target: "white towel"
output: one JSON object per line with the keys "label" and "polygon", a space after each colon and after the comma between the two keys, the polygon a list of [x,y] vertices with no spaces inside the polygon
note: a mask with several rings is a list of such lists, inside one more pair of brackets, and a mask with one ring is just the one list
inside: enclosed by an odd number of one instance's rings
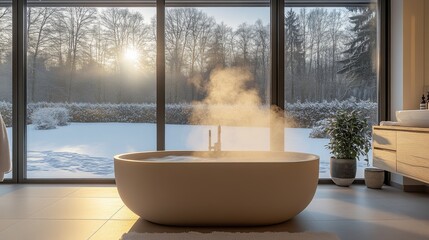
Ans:
{"label": "white towel", "polygon": [[8,139],[6,127],[2,117],[0,113],[0,182],[2,182],[4,178],[4,174],[10,172],[12,169],[12,164],[10,156]]}
{"label": "white towel", "polygon": [[380,126],[400,126],[400,123],[399,122],[387,121],[381,121],[380,124]]}

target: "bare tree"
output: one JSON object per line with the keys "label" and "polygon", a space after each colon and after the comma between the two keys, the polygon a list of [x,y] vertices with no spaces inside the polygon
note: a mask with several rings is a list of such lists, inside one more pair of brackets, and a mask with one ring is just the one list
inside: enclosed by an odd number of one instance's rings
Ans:
{"label": "bare tree", "polygon": [[232,65],[233,41],[233,32],[232,28],[226,25],[223,22],[215,26],[212,39],[208,47],[207,53],[207,57],[208,71],[209,71],[216,67],[224,67]]}
{"label": "bare tree", "polygon": [[12,45],[11,43],[12,39],[12,9],[9,7],[0,7],[0,63],[5,63],[6,59],[10,54]]}
{"label": "bare tree", "polygon": [[255,38],[255,56],[254,54],[255,62],[255,74],[256,78],[259,83],[258,90],[259,88],[260,94],[265,104],[269,104],[270,99],[269,98],[270,94],[268,86],[269,86],[268,81],[269,64],[270,48],[270,34],[269,25],[263,25],[263,23],[260,19],[255,22],[254,34]]}
{"label": "bare tree", "polygon": [[36,101],[35,96],[36,98],[35,92],[37,84],[37,76],[36,76],[39,66],[39,56],[45,49],[48,45],[50,38],[52,30],[52,26],[51,22],[53,15],[56,11],[56,8],[51,8],[45,7],[43,8],[29,8],[27,12],[27,18],[28,40],[28,52],[30,56],[29,79],[30,84],[31,88],[29,97],[32,102]]}
{"label": "bare tree", "polygon": [[[0,100],[12,101],[12,65],[11,61],[12,45],[12,12],[10,7],[0,7],[0,74]],[[13,113],[2,113],[11,115]]]}
{"label": "bare tree", "polygon": [[184,74],[186,70],[185,67],[186,66],[185,61],[186,46],[188,46],[188,42],[190,39],[192,22],[190,16],[196,12],[190,8],[174,8],[166,11],[165,30],[166,52],[166,61],[170,75],[168,94],[170,102],[177,102],[179,99],[179,85],[182,81],[181,80],[185,79]]}
{"label": "bare tree", "polygon": [[[206,53],[208,44],[211,38],[213,28],[215,22],[213,18],[209,17],[204,13],[193,8],[188,12],[188,16],[190,23],[190,30],[188,45],[184,47],[188,50],[189,66],[189,74],[188,74],[190,81],[195,81],[195,79],[201,79],[201,73],[205,71],[206,59]],[[195,86],[190,83],[191,93],[190,100],[195,100]]]}
{"label": "bare tree", "polygon": [[234,35],[235,43],[235,49],[236,53],[235,62],[238,65],[243,66],[247,66],[247,68],[250,64],[250,54],[252,50],[253,45],[254,33],[252,26],[251,26],[246,23],[243,23],[238,26],[238,28],[235,32],[235,37]]}
{"label": "bare tree", "polygon": [[[125,88],[124,76],[129,66],[127,66],[128,63],[124,61],[124,53],[127,51],[135,51],[143,54],[150,51],[148,47],[150,41],[154,39],[150,35],[150,30],[149,26],[145,25],[143,16],[138,12],[132,12],[128,9],[110,8],[101,12],[101,22],[104,29],[104,36],[107,41],[109,48],[109,52],[116,63],[112,65],[117,75],[118,101],[120,102],[124,101],[124,86]],[[145,68],[148,58],[146,61],[141,62],[139,68]]]}
{"label": "bare tree", "polygon": [[[68,69],[68,80],[66,86],[67,101],[70,102],[72,99],[72,94],[73,82],[78,65],[79,58],[83,53],[86,46],[86,39],[89,35],[92,24],[96,17],[97,10],[95,8],[81,7],[68,7],[61,10],[59,14],[55,14],[55,24],[54,26],[57,40],[60,40],[61,45],[65,43],[65,63]],[[60,49],[61,53],[61,62],[62,60],[62,49]]]}

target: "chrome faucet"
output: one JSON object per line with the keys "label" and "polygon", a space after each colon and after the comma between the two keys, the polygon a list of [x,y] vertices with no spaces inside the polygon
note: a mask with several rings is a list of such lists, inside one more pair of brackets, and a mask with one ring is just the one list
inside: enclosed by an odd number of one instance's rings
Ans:
{"label": "chrome faucet", "polygon": [[216,151],[221,151],[221,127],[219,124],[218,129],[218,141],[212,146],[211,134],[211,130],[209,130],[209,143],[208,150],[210,151],[214,150],[212,151],[218,152]]}

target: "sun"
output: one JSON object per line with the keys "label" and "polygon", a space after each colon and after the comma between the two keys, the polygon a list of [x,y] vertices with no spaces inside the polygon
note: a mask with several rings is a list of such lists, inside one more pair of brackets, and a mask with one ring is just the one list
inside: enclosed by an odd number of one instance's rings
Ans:
{"label": "sun", "polygon": [[133,47],[127,47],[124,52],[123,54],[124,58],[124,60],[129,61],[127,62],[137,63],[139,59],[139,54],[138,50]]}

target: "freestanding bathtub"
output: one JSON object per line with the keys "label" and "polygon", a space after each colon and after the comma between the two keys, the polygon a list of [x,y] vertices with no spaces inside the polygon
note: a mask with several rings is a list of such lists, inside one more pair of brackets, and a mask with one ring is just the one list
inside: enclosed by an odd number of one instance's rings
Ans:
{"label": "freestanding bathtub", "polygon": [[[142,218],[151,222],[165,225],[188,226],[244,226],[269,225],[283,222],[292,218],[306,208],[311,201],[317,188],[319,168],[319,157],[315,155],[289,152],[208,152],[168,151],[121,154],[114,157],[115,175],[117,188],[121,198],[127,207]],[[167,156],[196,156],[203,160],[167,161],[160,159]]]}

